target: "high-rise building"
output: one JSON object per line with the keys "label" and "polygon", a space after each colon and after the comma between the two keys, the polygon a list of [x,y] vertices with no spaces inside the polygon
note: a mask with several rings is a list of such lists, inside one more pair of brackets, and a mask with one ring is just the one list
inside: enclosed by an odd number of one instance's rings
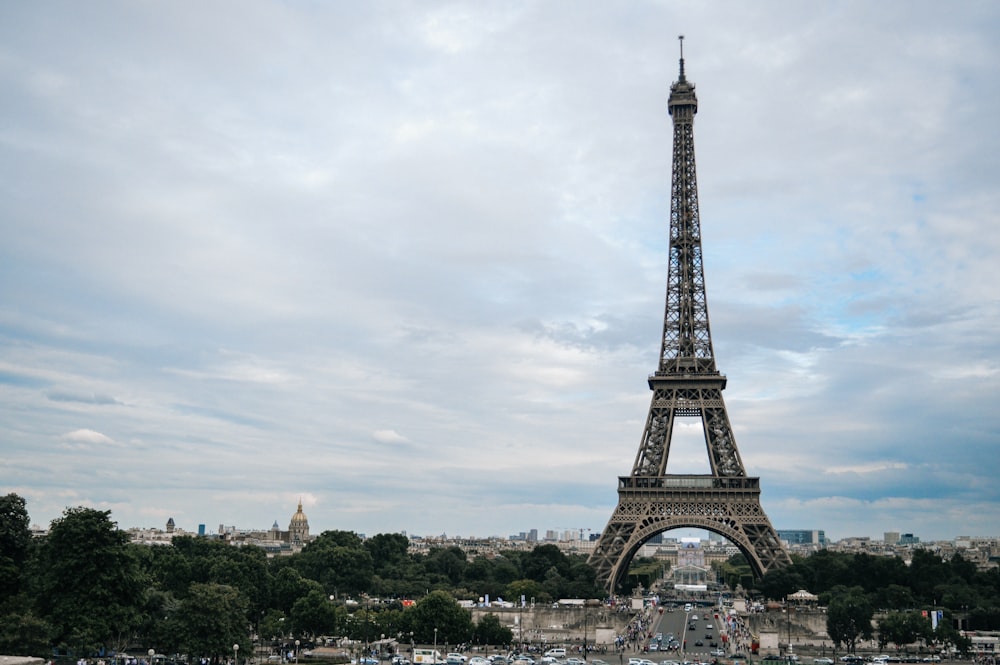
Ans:
{"label": "high-rise building", "polygon": [[779,538],[790,545],[814,545],[825,546],[827,543],[824,530],[779,530],[777,532]]}

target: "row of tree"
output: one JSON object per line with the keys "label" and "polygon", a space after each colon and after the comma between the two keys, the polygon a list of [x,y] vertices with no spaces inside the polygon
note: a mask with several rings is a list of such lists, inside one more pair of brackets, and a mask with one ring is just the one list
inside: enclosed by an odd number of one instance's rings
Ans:
{"label": "row of tree", "polygon": [[808,557],[793,557],[793,565],[769,572],[754,585],[760,594],[768,598],[782,599],[800,589],[806,589],[820,596],[821,601],[836,589],[858,587],[864,592],[869,602],[876,610],[899,611],[942,609],[969,630],[1000,630],[1000,568],[981,569],[958,553],[947,560],[927,549],[912,550],[909,562],[894,556],[874,556],[864,553],[849,553],[821,550]]}
{"label": "row of tree", "polygon": [[[49,656],[53,645],[78,655],[150,647],[165,653],[184,653],[212,657],[232,653],[234,643],[248,655],[252,633],[267,642],[332,634],[365,643],[383,635],[416,642],[508,644],[512,635],[493,615],[474,623],[455,599],[526,597],[543,603],[559,597],[601,597],[592,570],[581,556],[567,556],[554,546],[540,546],[529,552],[506,552],[494,558],[469,561],[460,547],[437,548],[424,555],[410,554],[408,538],[398,534],[379,534],[364,541],[352,532],[326,531],[293,555],[269,558],[261,548],[237,547],[219,540],[181,536],[169,546],[134,545],[112,520],[109,511],[71,507],[52,523],[46,538],[32,539],[24,500],[13,493],[0,498],[0,652]],[[414,607],[403,609],[402,598],[420,599]]]}
{"label": "row of tree", "polygon": [[[12,493],[0,498],[0,652],[48,655],[53,645],[80,654],[139,645],[163,651],[214,656],[231,653],[234,643],[249,654],[251,634],[267,641],[335,634],[365,643],[382,635],[418,642],[504,644],[512,638],[494,616],[474,624],[455,599],[527,598],[543,604],[559,598],[597,598],[604,595],[583,556],[567,556],[553,545],[470,560],[459,547],[436,548],[425,555],[411,554],[406,536],[384,533],[364,540],[351,532],[327,530],[294,555],[268,558],[260,547],[239,547],[209,538],[177,537],[171,546],[136,545],[111,520],[110,512],[72,507],[52,523],[46,538],[32,539],[24,499]],[[741,587],[764,598],[782,599],[799,589],[810,589],[829,607],[829,635],[847,647],[866,636],[877,609],[886,622],[878,634],[905,639],[907,630],[926,626],[897,618],[893,613],[943,609],[945,625],[978,630],[1000,630],[1000,570],[981,571],[957,554],[947,561],[927,550],[915,550],[909,564],[898,558],[822,551],[754,581],[745,559],[739,555],[718,566],[718,576],[734,589]],[[649,587],[666,569],[660,561],[636,559],[625,584]],[[415,607],[403,610],[402,598],[419,599]]]}
{"label": "row of tree", "polygon": [[[781,600],[803,588],[818,595],[820,605],[827,607],[827,633],[835,643],[853,651],[859,640],[877,639],[882,648],[891,644],[898,648],[921,642],[927,645],[953,645],[964,651],[970,643],[960,634],[960,630],[1000,630],[1000,570],[993,568],[982,570],[959,553],[946,560],[928,549],[914,549],[908,562],[898,557],[873,556],[865,553],[847,553],[821,550],[808,557],[793,556],[792,566],[770,571],[754,583],[746,559],[739,555],[718,566],[718,573],[730,585],[744,584],[762,598]],[[935,627],[933,620],[939,612],[941,619]]]}

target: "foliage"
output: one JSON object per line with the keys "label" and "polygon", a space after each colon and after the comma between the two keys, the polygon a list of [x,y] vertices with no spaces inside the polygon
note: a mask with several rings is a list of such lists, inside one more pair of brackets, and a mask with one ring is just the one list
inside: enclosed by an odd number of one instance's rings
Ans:
{"label": "foliage", "polygon": [[485,645],[507,645],[513,643],[513,633],[511,629],[502,624],[500,620],[495,614],[490,613],[483,616],[476,625],[474,630],[473,639],[475,643]]}
{"label": "foliage", "polygon": [[836,646],[844,645],[849,652],[854,652],[856,644],[859,639],[871,639],[873,633],[872,622],[874,611],[863,588],[857,586],[852,588],[837,587],[829,592],[830,598],[827,608],[827,631]]}
{"label": "foliage", "polygon": [[370,587],[374,573],[374,564],[371,553],[364,547],[360,538],[354,533],[342,531],[326,531],[307,544],[297,556],[294,565],[304,577],[318,581],[322,584],[327,594],[336,595],[340,593],[357,594],[364,592]]}
{"label": "foliage", "polygon": [[883,648],[889,643],[893,643],[898,648],[915,642],[918,638],[925,639],[931,639],[931,625],[929,620],[921,614],[913,612],[901,612],[895,611],[889,613],[878,621],[879,645]]}
{"label": "foliage", "polygon": [[643,558],[635,557],[630,564],[629,569],[624,577],[624,588],[630,591],[635,588],[640,587],[647,589],[651,588],[654,581],[662,576],[664,568],[664,564],[660,561],[653,558]]}
{"label": "foliage", "polygon": [[54,520],[39,552],[37,574],[37,609],[53,628],[53,638],[56,645],[67,647],[76,653],[92,653],[102,648],[121,649],[128,645],[141,620],[135,601],[143,596],[136,556],[128,543],[128,535],[118,530],[109,512],[80,507],[67,509],[61,518]]}
{"label": "foliage", "polygon": [[421,600],[411,609],[407,611],[408,621],[408,630],[412,631],[414,640],[419,643],[430,643],[434,641],[440,644],[456,644],[469,641],[472,637],[473,627],[470,613],[460,607],[453,597],[445,591],[433,591]]}
{"label": "foliage", "polygon": [[337,634],[338,622],[338,615],[335,606],[321,588],[316,588],[296,600],[292,606],[290,614],[292,629],[296,634],[311,636],[328,635]]}
{"label": "foliage", "polygon": [[0,498],[0,612],[4,611],[8,600],[15,598],[21,591],[22,570],[29,553],[31,541],[29,517],[24,499],[16,494],[9,494]]}
{"label": "foliage", "polygon": [[244,595],[235,587],[219,584],[193,583],[178,611],[169,618],[169,643],[178,652],[215,658],[233,653],[233,644],[239,645],[244,654],[248,653],[248,634],[246,630],[246,621],[248,604]]}
{"label": "foliage", "polygon": [[51,653],[50,626],[42,619],[29,612],[19,613],[12,612],[0,618],[0,653],[5,654],[30,655],[38,657],[46,656]]}

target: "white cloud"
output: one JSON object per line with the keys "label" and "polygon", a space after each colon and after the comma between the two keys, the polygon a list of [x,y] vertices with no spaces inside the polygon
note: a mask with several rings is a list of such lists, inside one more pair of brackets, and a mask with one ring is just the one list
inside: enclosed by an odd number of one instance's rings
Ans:
{"label": "white cloud", "polygon": [[74,443],[105,445],[117,445],[113,439],[99,432],[88,429],[79,429],[66,433],[61,437],[65,440]]}
{"label": "white cloud", "polygon": [[407,438],[401,435],[394,430],[390,429],[385,429],[383,430],[377,430],[372,434],[372,438],[379,443],[407,443]]}

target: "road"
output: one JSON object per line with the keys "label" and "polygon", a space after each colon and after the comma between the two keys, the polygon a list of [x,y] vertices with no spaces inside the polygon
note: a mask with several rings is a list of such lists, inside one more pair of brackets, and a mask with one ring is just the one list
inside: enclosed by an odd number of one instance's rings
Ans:
{"label": "road", "polygon": [[[651,629],[653,634],[662,633],[665,647],[668,634],[674,634],[681,645],[681,650],[672,652],[650,652],[648,658],[655,661],[670,660],[691,660],[709,662],[714,658],[709,652],[724,645],[720,637],[721,624],[717,619],[713,608],[696,607],[687,613],[681,606],[674,611],[665,610],[662,614],[656,614]],[[702,647],[695,644],[699,641],[703,642]],[[718,646],[712,647],[714,641]]]}

